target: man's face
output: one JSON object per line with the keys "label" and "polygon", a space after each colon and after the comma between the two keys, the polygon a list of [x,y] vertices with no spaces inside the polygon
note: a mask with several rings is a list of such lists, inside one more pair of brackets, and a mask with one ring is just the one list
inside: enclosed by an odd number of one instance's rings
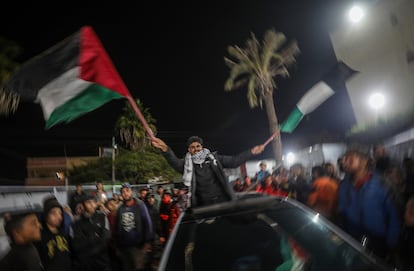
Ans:
{"label": "man's face", "polygon": [[124,200],[125,201],[129,201],[132,197],[132,192],[131,188],[125,187],[123,189],[122,187],[121,193],[122,197]]}
{"label": "man's face", "polygon": [[141,190],[140,193],[141,198],[144,199],[145,199],[146,195],[148,194],[148,190]]}
{"label": "man's face", "polygon": [[344,155],[342,162],[344,172],[350,173],[354,173],[361,169],[365,168],[367,164],[367,163],[366,159],[365,159],[356,153],[354,152],[349,152]]}
{"label": "man's face", "polygon": [[96,184],[97,191],[98,190],[103,190],[103,184],[99,182],[99,183]]}
{"label": "man's face", "polygon": [[246,183],[244,184],[250,185],[251,183],[251,178],[250,177],[246,177],[244,181]]}
{"label": "man's face", "polygon": [[96,200],[90,199],[88,200],[87,200],[83,203],[84,205],[84,212],[89,213],[87,214],[92,214],[96,211],[97,205],[95,201]]}
{"label": "man's face", "polygon": [[194,142],[190,144],[188,148],[188,152],[192,155],[193,155],[198,152],[202,150],[202,144],[201,144],[198,142]]}
{"label": "man's face", "polygon": [[117,204],[115,200],[111,200],[107,202],[107,209],[111,212],[115,212],[117,209]]}
{"label": "man's face", "polygon": [[20,230],[16,230],[16,234],[19,235],[23,243],[26,244],[30,243],[34,241],[38,241],[41,240],[41,225],[36,215],[37,214],[30,214],[25,217],[22,222],[22,226]]}
{"label": "man's face", "polygon": [[47,216],[47,224],[51,226],[52,227],[60,227],[62,223],[63,219],[62,211],[61,208],[57,207],[53,207],[49,212]]}

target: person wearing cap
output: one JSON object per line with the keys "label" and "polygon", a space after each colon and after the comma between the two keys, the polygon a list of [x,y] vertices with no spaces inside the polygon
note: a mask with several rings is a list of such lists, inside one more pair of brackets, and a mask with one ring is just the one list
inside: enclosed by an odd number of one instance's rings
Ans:
{"label": "person wearing cap", "polygon": [[45,271],[62,270],[62,271],[67,270],[68,271],[72,270],[71,250],[69,243],[69,237],[64,233],[63,216],[64,212],[63,208],[55,196],[45,198],[43,202],[42,227],[42,237],[40,241],[34,243],[38,251],[44,267]]}
{"label": "person wearing cap", "polygon": [[386,185],[380,174],[374,169],[374,163],[370,155],[370,147],[359,144],[351,144],[348,148],[343,157],[343,167],[345,174],[344,180],[340,184],[338,190],[338,222],[341,227],[358,241],[362,241],[368,249],[380,257],[384,258],[389,257],[397,245],[399,238],[402,219],[399,214],[396,204],[393,200],[389,189]]}
{"label": "person wearing cap", "polygon": [[10,240],[10,249],[4,257],[0,261],[0,271],[19,271],[23,270],[38,271],[43,271],[44,269],[38,252],[33,242],[41,240],[41,229],[42,227],[38,219],[36,211],[32,209],[19,212],[11,213],[4,225],[4,228]]}
{"label": "person wearing cap", "polygon": [[85,195],[82,199],[82,203],[84,207],[84,211],[79,219],[72,224],[71,231],[71,238],[73,261],[74,271],[87,271],[92,270],[107,271],[111,271],[111,263],[109,258],[108,249],[110,234],[109,222],[105,214],[97,211],[98,204],[95,197],[91,195]]}
{"label": "person wearing cap", "polygon": [[151,245],[153,238],[153,229],[151,218],[145,203],[141,200],[133,197],[131,186],[128,182],[121,185],[121,193],[123,200],[123,204],[118,209],[116,223],[116,233],[117,247],[120,251],[122,268],[123,271],[147,270],[149,263],[149,256],[152,250]]}
{"label": "person wearing cap", "polygon": [[253,156],[262,153],[264,149],[264,145],[258,145],[235,156],[220,155],[212,152],[208,149],[203,147],[203,139],[197,136],[191,136],[187,141],[187,153],[184,159],[179,159],[167,144],[162,140],[156,137],[152,141],[152,145],[162,151],[169,164],[177,171],[183,174],[183,178],[184,184],[190,187],[190,206],[194,207],[218,203],[231,200],[235,198],[235,194],[222,168],[236,168]]}

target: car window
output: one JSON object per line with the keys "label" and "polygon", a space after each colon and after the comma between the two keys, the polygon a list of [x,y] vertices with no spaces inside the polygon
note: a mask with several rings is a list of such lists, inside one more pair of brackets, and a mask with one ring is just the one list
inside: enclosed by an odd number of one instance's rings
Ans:
{"label": "car window", "polygon": [[225,212],[218,215],[194,216],[186,214],[181,218],[167,250],[162,270],[233,270],[238,271],[269,270],[276,271],[293,270],[297,271],[324,270],[388,270],[375,259],[371,257],[356,243],[350,242],[343,237],[341,232],[337,232],[328,226],[325,221],[316,214],[285,202],[279,202],[278,204],[238,210],[237,212]]}

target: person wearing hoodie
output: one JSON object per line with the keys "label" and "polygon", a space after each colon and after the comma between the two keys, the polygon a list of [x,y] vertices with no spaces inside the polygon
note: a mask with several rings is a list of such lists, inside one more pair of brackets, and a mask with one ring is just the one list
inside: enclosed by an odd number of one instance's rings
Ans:
{"label": "person wearing hoodie", "polygon": [[64,217],[63,214],[64,213],[63,208],[55,196],[44,198],[43,205],[43,213],[41,217],[42,228],[40,241],[34,243],[39,253],[45,271],[55,271],[59,270],[64,271],[68,271],[72,270],[71,250],[70,248],[69,237],[65,234],[63,222]]}

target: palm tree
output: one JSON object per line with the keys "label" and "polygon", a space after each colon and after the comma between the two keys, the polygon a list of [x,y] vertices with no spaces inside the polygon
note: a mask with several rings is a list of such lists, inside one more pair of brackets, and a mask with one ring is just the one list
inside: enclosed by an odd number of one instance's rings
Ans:
{"label": "palm tree", "polygon": [[3,84],[7,81],[11,74],[16,71],[20,64],[16,60],[21,54],[22,50],[21,46],[16,42],[0,36],[0,115],[4,115],[6,116],[16,111],[19,103],[19,99],[18,96],[9,91],[2,88]]}
{"label": "palm tree", "polygon": [[264,37],[263,42],[261,45],[253,33],[251,33],[251,38],[247,40],[245,48],[241,48],[238,46],[228,46],[228,53],[234,60],[224,57],[225,63],[230,69],[230,74],[224,85],[225,91],[231,91],[247,85],[247,98],[251,109],[258,106],[262,108],[264,103],[268,119],[270,134],[277,133],[272,142],[273,152],[277,166],[282,163],[282,148],[279,127],[273,99],[273,93],[277,86],[275,80],[276,75],[284,78],[288,77],[289,73],[287,69],[287,66],[295,62],[295,56],[300,52],[295,40],[288,42],[284,34],[271,29],[266,31]]}
{"label": "palm tree", "polygon": [[[128,149],[136,151],[141,151],[151,146],[151,142],[147,135],[146,131],[142,123],[136,115],[130,103],[127,101],[123,109],[123,113],[118,119],[116,123],[116,129],[119,133],[121,141],[125,144]],[[149,108],[145,108],[142,102],[138,99],[135,100],[137,105],[152,131],[156,134],[156,129],[155,125],[156,121],[149,112]]]}

